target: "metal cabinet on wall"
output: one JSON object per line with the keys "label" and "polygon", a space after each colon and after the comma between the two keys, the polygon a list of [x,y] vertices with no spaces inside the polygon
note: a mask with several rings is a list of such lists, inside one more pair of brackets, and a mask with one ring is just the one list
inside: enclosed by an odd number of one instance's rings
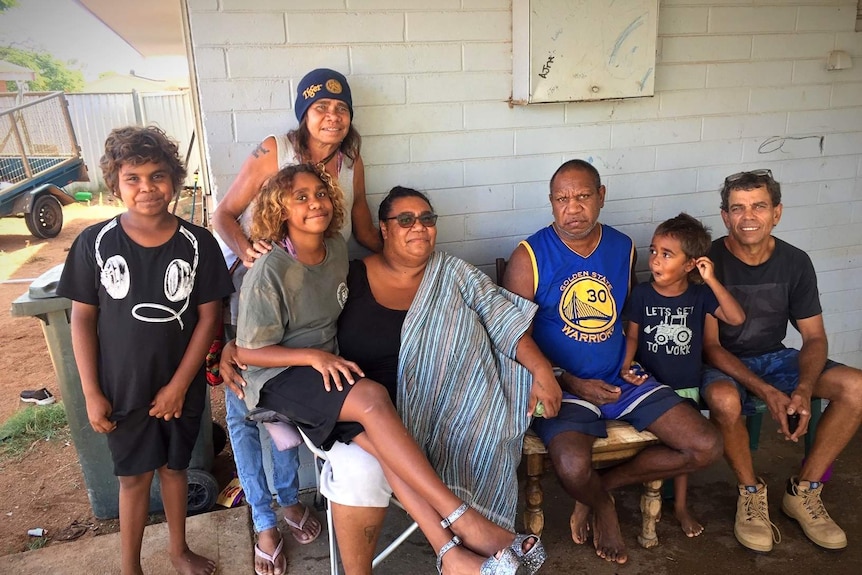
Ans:
{"label": "metal cabinet on wall", "polygon": [[653,96],[658,10],[658,0],[513,0],[513,103],[521,104],[598,100]]}

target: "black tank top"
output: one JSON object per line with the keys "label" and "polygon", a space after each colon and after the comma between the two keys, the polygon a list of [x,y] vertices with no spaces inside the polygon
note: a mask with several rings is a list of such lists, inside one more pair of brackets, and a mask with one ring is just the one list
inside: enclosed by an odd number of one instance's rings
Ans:
{"label": "black tank top", "polygon": [[400,336],[403,323],[406,316],[406,310],[394,310],[381,306],[374,298],[368,282],[367,270],[363,261],[354,259],[349,265],[348,281],[349,295],[338,322],[338,336],[339,352],[342,357],[358,364],[364,372],[365,376],[384,385],[387,389],[394,404],[396,400],[398,356],[400,349]]}

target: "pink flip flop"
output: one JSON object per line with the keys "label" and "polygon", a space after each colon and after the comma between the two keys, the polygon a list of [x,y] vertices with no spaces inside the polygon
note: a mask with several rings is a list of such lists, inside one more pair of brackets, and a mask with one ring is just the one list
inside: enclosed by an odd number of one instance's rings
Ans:
{"label": "pink flip flop", "polygon": [[[255,555],[269,562],[273,567],[273,573],[280,575],[286,575],[287,571],[287,567],[286,563],[280,573],[278,572],[276,564],[281,556],[283,548],[283,538],[277,546],[272,555],[263,552],[257,544],[255,544],[254,549]],[[256,575],[267,575],[267,574],[256,569],[255,570]]]}
{"label": "pink flip flop", "polygon": [[297,530],[301,533],[309,536],[311,538],[305,539],[301,539],[297,533],[291,530],[291,533],[298,543],[303,545],[311,543],[319,536],[322,531],[320,525],[316,535],[312,536],[303,530],[306,524],[311,517],[310,508],[304,505],[305,510],[302,518],[298,524],[292,521],[285,516],[284,519],[287,525]]}

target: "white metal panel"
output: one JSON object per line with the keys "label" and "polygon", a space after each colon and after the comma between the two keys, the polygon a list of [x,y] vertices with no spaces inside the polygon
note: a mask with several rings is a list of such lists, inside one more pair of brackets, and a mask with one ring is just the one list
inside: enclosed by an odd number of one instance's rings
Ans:
{"label": "white metal panel", "polygon": [[656,55],[658,0],[627,0],[623,3],[612,0],[516,0],[513,4],[513,98],[518,104],[600,100],[649,96],[654,94],[654,74]]}
{"label": "white metal panel", "polygon": [[111,130],[118,127],[136,124],[135,113],[132,95],[119,93],[105,94],[76,94],[67,94],[72,122],[84,160],[87,166],[91,184],[95,187],[104,188],[105,184],[99,165],[99,161],[104,151],[104,142]]}
{"label": "white metal panel", "polygon": [[185,162],[187,157],[187,171],[189,175],[186,183],[191,184],[194,171],[200,168],[201,158],[198,144],[199,138],[195,134],[193,146],[189,148],[195,129],[195,124],[189,94],[186,90],[179,92],[165,92],[139,93],[143,124],[148,125],[156,125],[166,132],[170,137],[178,142],[180,156]]}
{"label": "white metal panel", "polygon": [[[72,121],[83,157],[88,167],[91,185],[95,187],[106,187],[98,164],[104,151],[104,142],[112,129],[133,125],[153,124],[159,126],[172,138],[178,142],[181,159],[185,159],[195,124],[187,92],[161,92],[143,94],[131,93],[67,94]],[[197,137],[190,156],[187,184],[192,184],[194,170],[200,166],[200,152]],[[0,95],[0,105],[4,97]],[[136,107],[136,97],[139,103]]]}

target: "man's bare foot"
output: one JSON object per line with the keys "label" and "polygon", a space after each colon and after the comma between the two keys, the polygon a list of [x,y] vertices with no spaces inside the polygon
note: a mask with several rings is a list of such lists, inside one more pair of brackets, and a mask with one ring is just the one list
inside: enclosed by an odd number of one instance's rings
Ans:
{"label": "man's bare foot", "polygon": [[590,507],[576,500],[575,507],[570,519],[570,525],[573,543],[580,545],[583,544],[588,540],[590,527],[589,523],[590,511]]}
{"label": "man's bare foot", "polygon": [[187,546],[184,551],[178,555],[171,554],[171,562],[176,571],[182,575],[212,575],[216,569],[216,564],[212,560],[194,553]]}
{"label": "man's bare foot", "polygon": [[687,507],[682,509],[675,509],[674,512],[675,516],[680,523],[682,529],[688,538],[695,537],[699,535],[703,532],[704,528],[693,515],[692,516]]}
{"label": "man's bare foot", "polygon": [[598,556],[608,561],[623,564],[627,561],[627,555],[614,505],[613,499],[609,496],[607,504],[595,508],[593,516],[593,542]]}
{"label": "man's bare foot", "polygon": [[262,531],[258,535],[258,541],[256,545],[256,551],[254,555],[254,565],[255,573],[267,575],[284,575],[287,571],[287,561],[282,539],[281,534],[277,527]]}

